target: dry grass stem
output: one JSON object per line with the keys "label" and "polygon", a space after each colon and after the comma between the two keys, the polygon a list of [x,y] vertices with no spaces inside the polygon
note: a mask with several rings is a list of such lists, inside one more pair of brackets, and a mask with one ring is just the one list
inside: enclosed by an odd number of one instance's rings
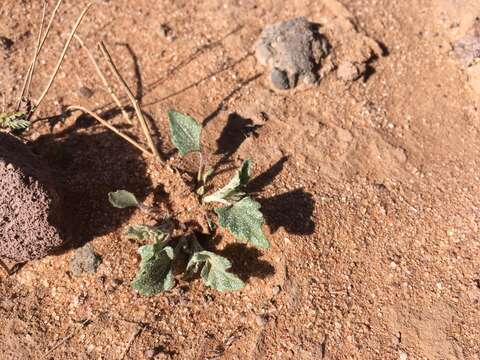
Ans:
{"label": "dry grass stem", "polygon": [[90,3],[84,8],[73,28],[65,45],[61,55],[52,75],[47,85],[42,94],[36,102],[34,108],[34,109],[30,115],[32,115],[36,108],[38,108],[44,99],[52,85],[55,78],[58,72],[63,61],[70,44],[76,32],[84,17],[90,8],[94,4]]}
{"label": "dry grass stem", "polygon": [[133,124],[128,114],[121,103],[119,99],[114,92],[108,81],[106,77],[100,68],[92,53],[85,45],[81,38],[77,35],[74,36],[88,55],[96,70],[98,75],[99,76],[110,95],[113,100],[119,108],[124,118],[128,123]]}
{"label": "dry grass stem", "polygon": [[147,124],[142,111],[136,99],[123,78],[122,77],[112,59],[104,43],[100,41],[99,46],[101,51],[108,63],[112,72],[113,72],[123,87],[129,98],[134,108],[139,119],[140,124],[143,132],[146,138],[150,148],[156,159],[160,162],[161,158],[159,153],[155,145],[151,136],[150,131]]}
{"label": "dry grass stem", "polygon": [[95,119],[110,130],[127,141],[145,154],[149,156],[153,156],[153,154],[142,146],[132,138],[120,131],[96,114],[89,110],[81,106],[74,105],[67,108],[67,111],[74,111],[76,110],[81,111],[87,114]]}

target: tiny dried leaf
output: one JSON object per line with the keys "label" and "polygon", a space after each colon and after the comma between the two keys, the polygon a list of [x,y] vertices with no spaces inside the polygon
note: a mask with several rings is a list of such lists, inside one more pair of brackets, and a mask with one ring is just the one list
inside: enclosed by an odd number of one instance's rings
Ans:
{"label": "tiny dried leaf", "polygon": [[170,290],[173,286],[172,262],[174,257],[174,251],[172,247],[163,247],[162,242],[157,242],[153,245],[146,245],[139,248],[138,252],[142,258],[139,269],[132,283],[132,287],[138,291],[142,295],[147,296],[151,296],[164,291]]}
{"label": "tiny dried leaf", "polygon": [[250,242],[254,246],[258,248],[269,248],[270,245],[263,232],[264,217],[260,211],[260,204],[249,197],[246,197],[230,206],[215,209],[215,211],[219,217],[219,221],[221,226],[228,229],[236,238],[239,242]]}
{"label": "tiny dried leaf", "polygon": [[231,268],[231,264],[229,260],[210,251],[201,251],[195,253],[191,258],[187,266],[187,271],[194,271],[199,269],[199,265],[204,264],[200,274],[205,285],[213,288],[219,291],[234,291],[242,289],[245,285],[243,281],[233,274],[226,271]]}
{"label": "tiny dried leaf", "polygon": [[169,111],[168,114],[170,127],[171,137],[173,143],[179,151],[182,157],[191,152],[200,151],[200,139],[202,127],[194,118],[175,111]]}
{"label": "tiny dried leaf", "polygon": [[108,193],[108,197],[109,201],[112,205],[113,206],[117,208],[122,208],[134,207],[139,205],[139,203],[134,194],[131,193],[125,190],[119,190],[117,191]]}
{"label": "tiny dried leaf", "polygon": [[168,234],[162,228],[158,227],[140,224],[128,226],[123,234],[129,239],[134,239],[143,241],[150,240],[154,242],[159,242],[163,241]]}
{"label": "tiny dried leaf", "polygon": [[206,196],[203,200],[204,203],[212,202],[216,202],[227,203],[230,201],[236,201],[245,195],[245,188],[248,183],[250,179],[250,171],[252,163],[251,160],[245,160],[242,164],[241,168],[237,172],[227,185],[213,194]]}

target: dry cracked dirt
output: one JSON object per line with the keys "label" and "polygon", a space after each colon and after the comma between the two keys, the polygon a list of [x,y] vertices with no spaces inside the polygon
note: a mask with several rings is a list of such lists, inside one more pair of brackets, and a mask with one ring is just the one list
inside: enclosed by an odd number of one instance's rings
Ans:
{"label": "dry cracked dirt", "polygon": [[[137,244],[122,238],[122,229],[142,217],[138,211],[118,211],[109,207],[106,193],[125,187],[147,202],[163,204],[187,220],[193,201],[186,193],[183,179],[169,171],[155,170],[131,146],[87,117],[76,114],[59,121],[38,120],[25,135],[33,151],[56,169],[54,175],[67,191],[65,216],[71,220],[76,241],[60,253],[26,263],[13,275],[0,274],[0,350],[2,359],[313,359],[417,359],[480,360],[480,178],[480,64],[472,60],[466,68],[454,50],[457,40],[474,35],[475,17],[480,17],[480,6],[477,0],[210,0],[188,1],[110,0],[96,5],[78,32],[90,48],[100,39],[108,43],[117,63],[146,112],[162,155],[174,166],[188,168],[196,164],[194,158],[179,159],[169,139],[167,111],[173,107],[202,121],[209,160],[223,171],[214,184],[223,185],[243,159],[251,157],[255,163],[252,188],[266,216],[265,230],[272,245],[268,251],[259,251],[224,236],[212,246],[233,262],[233,270],[248,284],[241,292],[219,293],[207,288],[199,281],[179,280],[171,292],[144,299],[129,287],[138,265]],[[319,83],[279,92],[271,87],[269,71],[255,59],[254,46],[265,26],[302,16],[316,24],[331,46],[318,74]],[[0,1],[0,90],[9,104],[18,92],[31,55],[42,10],[42,1]],[[126,128],[121,114],[113,108],[84,51],[75,43],[39,115],[39,119],[57,115],[68,105],[77,104],[100,111],[115,126]],[[46,82],[69,28],[86,1],[80,0],[62,6],[32,86],[36,94]],[[76,248],[88,242],[102,259],[96,271],[73,277],[68,268]],[[476,54],[474,47],[461,54]]]}

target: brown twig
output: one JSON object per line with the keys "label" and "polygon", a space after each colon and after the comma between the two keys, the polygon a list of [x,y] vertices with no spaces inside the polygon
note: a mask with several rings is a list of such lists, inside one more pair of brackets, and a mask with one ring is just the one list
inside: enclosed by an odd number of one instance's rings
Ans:
{"label": "brown twig", "polygon": [[114,92],[107,79],[100,68],[91,51],[86,47],[84,43],[78,35],[75,35],[75,37],[87,54],[88,55],[96,70],[98,75],[99,76],[110,95],[113,100],[119,108],[123,116],[128,123],[133,124],[128,114],[121,103],[119,99]]}
{"label": "brown twig", "polygon": [[74,105],[67,108],[67,111],[73,111],[78,110],[88,114],[110,130],[127,141],[145,154],[149,156],[153,156],[153,154],[142,146],[132,138],[125,134],[120,131],[96,114],[89,110],[81,106]]}
{"label": "brown twig", "polygon": [[135,340],[145,328],[145,326],[143,325],[137,325],[132,334],[124,350],[121,355],[120,354],[119,360],[123,360],[127,354],[130,349],[132,345]]}
{"label": "brown twig", "polygon": [[[56,5],[53,11],[46,29],[45,34],[44,34],[40,44],[36,50],[36,54],[37,58],[42,49],[48,36],[52,26],[55,17],[60,5],[63,0],[59,0]],[[30,89],[26,87],[30,76],[30,83],[33,76],[34,71],[33,60],[28,69],[22,89],[18,100],[17,105],[16,111],[19,111],[21,104],[22,100],[26,94],[24,93],[29,93]],[[42,26],[43,29],[43,23]]]}
{"label": "brown twig", "polygon": [[70,331],[70,333],[61,339],[50,349],[43,355],[44,360],[45,359],[55,350],[72,338],[79,329],[84,327],[90,323],[91,321],[90,319],[86,319],[80,323],[80,326],[76,326],[75,328]]}
{"label": "brown twig", "polygon": [[32,116],[35,111],[40,105],[44,99],[50,89],[63,61],[69,46],[76,32],[84,17],[90,8],[94,4],[90,3],[83,10],[73,28],[65,45],[61,55],[52,75],[46,87],[43,92],[39,98],[36,102],[33,109],[29,115]]}
{"label": "brown twig", "polygon": [[156,159],[160,162],[161,158],[159,153],[155,145],[151,136],[150,131],[148,127],[139,104],[125,81],[120,74],[109,53],[104,43],[100,41],[99,46],[101,51],[108,63],[112,72],[113,72],[123,87],[129,98],[132,104],[139,119],[140,124],[143,132],[146,138],[150,148]]}

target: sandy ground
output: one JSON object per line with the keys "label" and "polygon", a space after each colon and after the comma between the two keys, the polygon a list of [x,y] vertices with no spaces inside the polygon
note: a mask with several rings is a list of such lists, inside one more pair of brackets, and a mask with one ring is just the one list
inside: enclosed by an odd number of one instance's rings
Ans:
{"label": "sandy ground", "polygon": [[[345,8],[331,0],[226,0],[180,1],[112,0],[96,6],[78,32],[92,50],[98,40],[106,40],[119,67],[147,113],[163,156],[173,164],[188,168],[196,159],[180,160],[168,138],[166,111],[172,108],[191,114],[205,124],[204,141],[212,163],[219,163],[224,171],[214,182],[222,185],[242,159],[251,157],[255,162],[253,189],[264,210],[271,249],[264,252],[236,244],[227,234],[210,246],[229,258],[247,285],[242,292],[223,294],[204,288],[200,281],[187,282],[179,278],[173,291],[150,298],[141,298],[129,286],[138,264],[137,245],[121,237],[123,227],[140,219],[142,214],[111,210],[105,198],[108,192],[123,187],[150,201],[156,200],[177,207],[185,218],[190,204],[178,177],[152,168],[127,144],[86,117],[71,116],[62,123],[36,122],[27,136],[36,152],[51,163],[68,192],[67,201],[79,244],[89,241],[104,259],[97,272],[77,278],[67,272],[73,250],[24,265],[14,276],[0,276],[0,347],[3,359],[119,359],[130,344],[125,358],[144,359],[153,348],[157,359],[480,359],[480,271],[479,212],[480,96],[471,89],[467,72],[459,68],[450,43],[459,35],[453,31],[476,6],[475,1],[383,0],[344,1]],[[345,84],[330,71],[318,86],[285,93],[271,91],[264,70],[252,55],[252,48],[264,25],[301,15],[324,26],[335,37],[330,40],[338,56],[370,57],[372,41],[378,42],[381,53],[368,61],[367,77]],[[0,49],[0,89],[11,102],[19,88],[35,41],[42,2],[3,0],[0,5],[0,34],[15,41],[10,51]],[[104,111],[113,108],[85,53],[75,43],[39,116],[58,115],[62,106],[77,104]],[[39,96],[73,21],[86,2],[65,1],[34,80],[34,96]],[[118,110],[103,113],[114,124],[138,135],[137,131],[127,127]],[[339,19],[353,22],[355,31],[344,37],[335,25]],[[166,22],[175,36],[166,39],[158,29]],[[82,85],[94,90],[91,99],[78,94]]]}

